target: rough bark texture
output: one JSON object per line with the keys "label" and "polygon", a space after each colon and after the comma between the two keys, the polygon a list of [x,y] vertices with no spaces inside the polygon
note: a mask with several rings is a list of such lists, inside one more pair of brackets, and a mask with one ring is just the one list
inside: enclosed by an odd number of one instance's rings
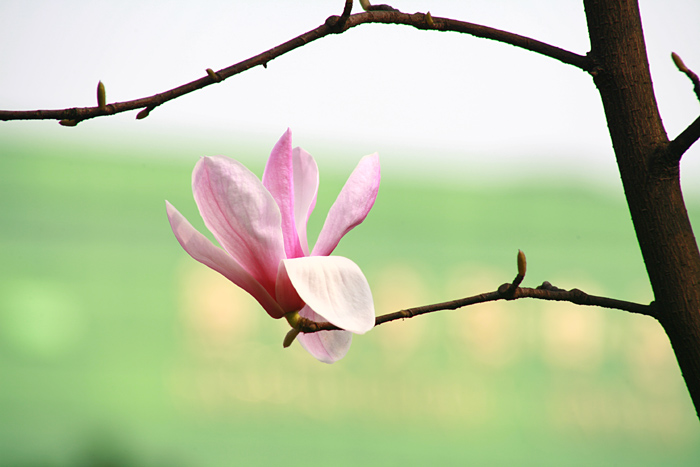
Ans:
{"label": "rough bark texture", "polygon": [[658,318],[670,340],[697,412],[700,417],[700,255],[683,200],[680,184],[678,163],[671,157],[665,157],[669,144],[658,110],[652,86],[637,0],[584,0],[591,43],[590,57],[596,62],[592,74],[602,99],[610,133],[632,219],[654,294]]}

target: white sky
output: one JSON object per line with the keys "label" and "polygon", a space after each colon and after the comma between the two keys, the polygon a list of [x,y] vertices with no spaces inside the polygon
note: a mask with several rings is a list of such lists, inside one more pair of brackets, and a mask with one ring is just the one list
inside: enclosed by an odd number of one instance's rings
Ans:
{"label": "white sky", "polygon": [[[124,139],[141,138],[164,142],[221,140],[270,148],[285,129],[291,126],[297,143],[318,157],[348,156],[356,161],[361,155],[379,150],[384,165],[476,181],[503,173],[577,174],[598,181],[620,185],[600,100],[589,76],[573,67],[503,44],[454,33],[425,32],[402,26],[362,25],[340,36],[327,37],[272,61],[267,69],[257,68],[159,107],[144,121],[133,120],[136,112],[84,122],[75,128],[61,128],[54,122],[0,122],[0,137],[12,131],[37,131],[77,138],[117,131]],[[203,76],[206,68],[220,69],[261,52],[321,24],[327,16],[342,12],[343,0],[301,0],[297,1],[231,0],[189,1],[1,0],[0,7],[0,107],[6,109],[57,108],[94,105],[97,80],[105,82],[108,102],[148,96]],[[641,0],[641,7],[656,93],[669,136],[674,137],[700,114],[700,105],[687,78],[676,70],[670,58],[671,50],[679,53],[689,67],[700,73],[700,3],[696,0]],[[407,12],[421,11],[487,25],[529,36],[583,54],[589,49],[581,0],[490,0],[486,1],[394,0],[393,6]],[[700,143],[685,155],[683,165],[684,189],[691,192],[700,182]]]}

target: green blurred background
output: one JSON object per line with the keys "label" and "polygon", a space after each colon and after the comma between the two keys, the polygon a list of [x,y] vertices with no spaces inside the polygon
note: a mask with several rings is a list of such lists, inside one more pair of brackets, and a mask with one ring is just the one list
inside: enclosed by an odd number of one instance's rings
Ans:
{"label": "green blurred background", "polygon": [[[296,344],[287,350],[280,346],[288,325],[269,318],[249,296],[192,259],[180,248],[166,221],[165,198],[205,232],[191,196],[190,173],[199,155],[224,154],[238,158],[260,175],[273,141],[191,143],[201,150],[167,141],[147,143],[115,133],[98,141],[45,130],[2,132],[0,154],[0,464],[36,466],[403,465],[699,465],[700,428],[665,335],[653,320],[623,312],[536,301],[485,304],[384,325],[356,338],[347,357],[334,365],[319,364]],[[378,313],[490,291],[514,277],[516,251],[523,248],[529,259],[526,287],[548,280],[558,286],[642,302],[652,299],[621,190],[601,189],[574,179],[530,178],[469,188],[403,173],[390,161],[383,165],[383,179],[376,205],[366,222],[343,239],[336,253],[352,258],[363,268],[372,287]],[[359,157],[337,160],[332,148],[314,149],[321,176],[319,199],[309,230],[314,239],[328,209]],[[700,201],[696,195],[687,200],[694,225],[700,224]]]}
{"label": "green blurred background", "polygon": [[[282,349],[287,323],[271,320],[253,300],[182,251],[166,222],[166,198],[204,233],[190,190],[191,171],[200,155],[224,154],[239,159],[260,175],[272,145],[289,125],[296,143],[315,155],[321,174],[319,199],[308,233],[314,239],[332,202],[361,156],[379,151],[383,178],[377,203],[365,223],[345,237],[336,252],[357,261],[368,277],[379,313],[491,291],[515,277],[517,249],[528,254],[527,287],[547,280],[560,287],[639,302],[652,298],[621,188],[600,101],[589,76],[569,66],[505,45],[466,36],[384,25],[367,25],[311,44],[227,81],[170,102],[136,122],[132,112],[64,128],[53,122],[0,122],[0,466],[87,466],[374,465],[700,466],[700,426],[666,338],[653,320],[623,312],[532,301],[486,304],[387,324],[355,339],[347,358],[331,366],[317,362],[297,345]],[[123,0],[117,3],[88,0],[1,0],[0,4],[0,102],[2,109],[62,108],[94,105],[97,80],[105,82],[108,102],[135,99],[174,87],[257,54],[316,26],[342,9],[343,0],[247,1]],[[679,134],[699,113],[691,84],[669,59],[675,50],[695,72],[700,66],[700,3],[696,0],[640,1],[653,81],[669,138]],[[527,35],[584,55],[589,49],[581,0],[495,0],[476,2],[441,0],[396,0],[390,3],[406,12],[425,11]],[[682,160],[683,187],[694,226],[700,226],[700,146],[695,145]]]}

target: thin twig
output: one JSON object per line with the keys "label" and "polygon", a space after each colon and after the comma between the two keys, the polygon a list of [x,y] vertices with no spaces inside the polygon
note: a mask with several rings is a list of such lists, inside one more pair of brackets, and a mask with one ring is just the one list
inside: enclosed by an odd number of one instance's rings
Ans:
{"label": "thin twig", "polygon": [[700,137],[700,116],[692,123],[680,134],[672,141],[669,144],[668,149],[669,153],[669,157],[675,164],[681,160],[682,156]]}
{"label": "thin twig", "polygon": [[[517,287],[513,290],[513,283],[506,283],[502,285],[495,291],[455,300],[425,306],[410,308],[376,317],[375,326],[399,319],[405,319],[428,313],[445,310],[452,310],[476,304],[501,300],[514,300],[524,298],[530,298],[554,301],[564,301],[580,305],[595,306],[612,309],[616,309],[657,318],[656,309],[653,303],[648,305],[641,304],[587,294],[579,289],[564,290],[555,287],[547,282],[536,288],[525,288]],[[327,330],[338,330],[339,328],[327,322],[317,323],[303,318],[298,328],[301,332],[310,333]]]}
{"label": "thin twig", "polygon": [[[660,156],[663,157],[662,162],[672,166],[676,165],[681,160],[682,156],[700,137],[700,117],[699,117],[673,140],[669,143],[667,153]],[[699,101],[700,99],[700,79],[697,74],[690,70],[676,53],[672,53],[671,55],[676,67],[690,79],[694,86],[694,92]]]}
{"label": "thin twig", "polygon": [[[343,11],[341,15],[337,20],[332,26],[333,27],[341,31],[350,15],[352,10],[353,0],[345,0],[345,3]],[[328,20],[327,23],[328,25]]]}
{"label": "thin twig", "polygon": [[[362,24],[373,23],[396,24],[408,25],[420,29],[457,32],[498,41],[544,55],[589,72],[593,64],[589,58],[527,37],[480,25],[446,18],[434,17],[421,13],[408,14],[397,11],[369,11],[345,17],[350,2],[346,1],[343,16],[332,16],[322,25],[260,54],[215,72],[215,76],[223,80],[259,65],[266,67],[268,62],[293,50],[330,34],[339,34]],[[76,124],[87,119],[139,109],[149,109],[144,113],[138,113],[143,119],[150,111],[164,103],[218,82],[207,73],[205,76],[167,91],[139,99],[108,104],[103,107],[89,107],[48,110],[30,110],[22,111],[0,110],[0,120],[62,120]]]}
{"label": "thin twig", "polygon": [[[667,166],[672,168],[676,167],[685,153],[700,137],[700,116],[672,141],[668,145],[667,151],[660,153],[660,160],[662,167]],[[670,55],[680,72],[684,73],[693,84],[693,88],[696,97],[700,100],[700,78],[690,69],[683,62],[680,56],[674,52]]]}

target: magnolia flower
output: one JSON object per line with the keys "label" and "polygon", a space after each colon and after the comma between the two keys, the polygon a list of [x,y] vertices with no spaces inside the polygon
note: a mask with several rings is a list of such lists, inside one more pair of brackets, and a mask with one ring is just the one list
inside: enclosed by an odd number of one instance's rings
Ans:
{"label": "magnolia flower", "polygon": [[298,339],[303,347],[321,362],[331,363],[343,357],[349,349],[352,333],[362,334],[373,328],[375,320],[373,300],[366,278],[356,264],[347,258],[330,255],[344,235],[365,219],[376,198],[380,180],[380,168],[377,154],[367,155],[360,161],[331,207],[313,250],[309,251],[307,239],[307,222],[315,206],[318,187],[318,169],[312,156],[302,149],[291,147],[291,131],[287,130],[274,147],[268,160],[261,180],[239,162],[222,156],[201,158],[194,168],[192,180],[194,198],[204,222],[223,249],[216,246],[193,227],[170,203],[166,201],[167,214],[173,231],[179,242],[190,256],[221,274],[254,297],[272,318],[276,318],[300,316],[316,322],[328,321],[343,330],[299,334]]}

